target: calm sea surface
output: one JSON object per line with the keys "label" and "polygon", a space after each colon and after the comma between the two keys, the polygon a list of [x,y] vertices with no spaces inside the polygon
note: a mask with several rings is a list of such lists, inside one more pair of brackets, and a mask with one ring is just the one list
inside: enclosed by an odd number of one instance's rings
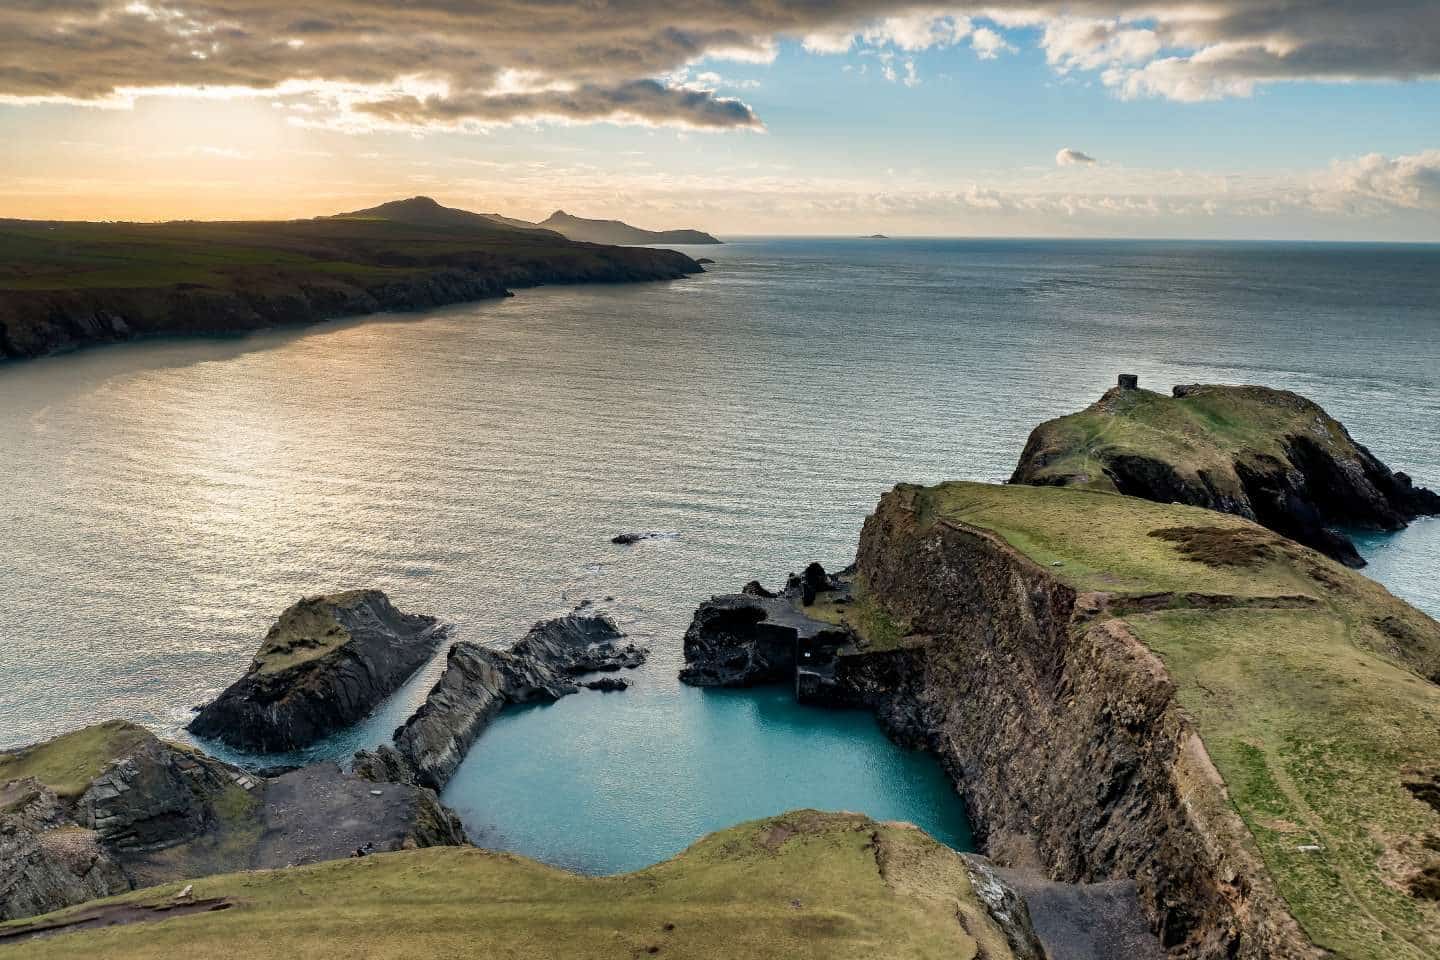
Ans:
{"label": "calm sea surface", "polygon": [[[594,599],[655,653],[626,694],[581,693],[552,706],[508,712],[481,738],[446,794],[479,841],[598,873],[630,869],[676,852],[707,830],[804,804],[912,820],[959,847],[969,843],[963,810],[932,760],[890,746],[867,716],[796,708],[783,691],[701,692],[678,685],[682,633],[697,602],[756,577],[773,583],[813,558],[835,567],[850,561],[862,518],[894,482],[1006,478],[1032,425],[1089,403],[1126,370],[1157,390],[1178,382],[1263,383],[1297,390],[1321,402],[1386,462],[1440,486],[1440,248],[1110,242],[769,240],[692,250],[719,260],[707,275],[667,285],[540,289],[500,302],[219,340],[155,341],[0,367],[0,745],[15,745],[108,717],[127,717],[178,737],[190,710],[240,674],[274,615],[303,594],[378,585],[403,607],[453,620],[462,639],[511,643],[534,621]],[[1369,573],[1432,614],[1440,614],[1440,521],[1425,521],[1394,537],[1366,537]],[[368,722],[310,754],[337,757],[382,740],[419,702],[441,668],[440,657]],[[625,549],[608,544],[614,532],[656,529],[679,535]]]}

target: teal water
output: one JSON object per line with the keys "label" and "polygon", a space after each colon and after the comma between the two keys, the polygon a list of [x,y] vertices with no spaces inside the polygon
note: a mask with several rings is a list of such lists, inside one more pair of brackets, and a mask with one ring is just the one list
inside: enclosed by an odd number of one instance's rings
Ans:
{"label": "teal water", "polygon": [[[969,825],[947,778],[930,756],[891,746],[867,712],[809,709],[795,704],[791,690],[703,691],[677,687],[648,699],[617,694],[600,697],[571,697],[550,705],[505,712],[477,743],[444,794],[480,845],[522,851],[556,865],[593,873],[627,872],[672,855],[703,834],[740,822],[802,807],[862,811],[876,818],[910,820],[958,849],[971,849]],[[652,729],[658,710],[665,718],[662,736]]]}
{"label": "teal water", "polygon": [[[680,687],[681,637],[697,603],[756,578],[773,585],[814,558],[833,568],[851,561],[860,526],[880,495],[898,481],[1004,480],[1035,423],[1089,404],[1125,370],[1158,390],[1178,382],[1259,382],[1300,391],[1326,406],[1381,458],[1434,488],[1440,481],[1440,247],[1096,242],[768,240],[704,249],[719,262],[706,275],[671,284],[530,290],[508,300],[228,339],[147,342],[0,367],[0,711],[0,745],[22,744],[107,717],[127,717],[179,738],[191,709],[240,675],[274,616],[301,595],[365,585],[386,589],[401,607],[444,617],[464,640],[508,645],[536,621],[593,599],[654,654],[623,694],[580,693],[553,706],[506,715],[482,737],[446,797],[487,842],[591,871],[626,869],[679,850],[713,826],[794,806],[842,808],[913,821],[963,846],[964,814],[934,762],[888,744],[867,716],[796,708],[775,691],[709,694]],[[1367,538],[1370,574],[1433,615],[1440,613],[1440,521],[1425,521],[1396,536]],[[439,656],[364,723],[305,755],[338,758],[382,741],[419,704],[444,665]],[[673,529],[679,538],[613,547],[616,531]]]}

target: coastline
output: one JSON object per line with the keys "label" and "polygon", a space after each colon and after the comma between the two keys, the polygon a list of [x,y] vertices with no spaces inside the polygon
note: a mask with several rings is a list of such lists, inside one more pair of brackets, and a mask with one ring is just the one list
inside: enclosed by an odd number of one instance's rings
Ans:
{"label": "coastline", "polygon": [[[653,264],[615,263],[607,269],[567,269],[560,264],[546,271],[517,266],[495,276],[446,268],[371,287],[304,278],[283,289],[258,292],[230,291],[179,284],[160,288],[32,291],[0,290],[0,365],[68,353],[88,347],[166,337],[227,336],[292,327],[297,328],[333,320],[358,320],[381,314],[405,314],[461,304],[515,296],[515,290],[554,285],[611,284],[678,280],[704,271],[704,267],[682,253],[660,249]],[[14,334],[15,327],[25,331],[23,340]]]}

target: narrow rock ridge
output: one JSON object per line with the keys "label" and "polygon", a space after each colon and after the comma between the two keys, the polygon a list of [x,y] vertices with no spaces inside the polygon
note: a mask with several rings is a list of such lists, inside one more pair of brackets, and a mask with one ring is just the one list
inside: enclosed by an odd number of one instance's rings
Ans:
{"label": "narrow rock ridge", "polygon": [[394,734],[394,744],[355,754],[354,773],[379,782],[392,781],[415,783],[439,791],[445,787],[478,735],[507,704],[553,701],[581,689],[574,678],[582,674],[638,667],[646,660],[648,649],[620,642],[625,636],[607,616],[574,614],[539,622],[509,650],[497,650],[467,642],[456,642],[449,651],[446,668],[420,708]]}
{"label": "narrow rock ridge", "polygon": [[359,721],[430,659],[449,631],[433,617],[401,613],[379,590],[364,590],[302,599],[283,613],[268,633],[245,675],[199,712],[187,727],[191,733],[249,751],[272,752],[295,750]]}
{"label": "narrow rock ridge", "polygon": [[[1174,698],[1175,688],[1162,663],[1114,614],[1180,606],[1304,608],[1315,604],[1310,596],[1234,597],[1195,593],[1158,593],[1141,597],[1077,592],[991,533],[944,519],[922,525],[901,492],[888,494],[864,525],[854,575],[907,625],[906,637],[868,648],[863,637],[808,617],[796,601],[748,593],[714,598],[699,608],[686,639],[685,683],[734,686],[794,679],[801,702],[872,709],[893,740],[935,752],[965,800],[978,843],[1001,863],[1040,865],[1052,879],[1072,884],[1131,879],[1152,928],[1172,956],[1261,960],[1319,957],[1279,897],[1196,732]],[[830,581],[836,592],[848,590],[849,574]],[[803,682],[806,670],[824,682]],[[825,635],[823,648],[806,639]],[[803,667],[807,651],[819,661]]]}
{"label": "narrow rock ridge", "polygon": [[109,723],[2,756],[10,758],[48,750],[52,756],[41,769],[66,769],[78,739],[103,736],[112,753],[88,783],[56,786],[31,776],[0,782],[0,920],[18,919],[138,888],[186,878],[342,858],[356,854],[467,842],[462,826],[429,789],[392,783],[377,794],[373,783],[342,773],[335,764],[317,764],[270,778],[252,774],[187,747],[162,741],[135,725]]}

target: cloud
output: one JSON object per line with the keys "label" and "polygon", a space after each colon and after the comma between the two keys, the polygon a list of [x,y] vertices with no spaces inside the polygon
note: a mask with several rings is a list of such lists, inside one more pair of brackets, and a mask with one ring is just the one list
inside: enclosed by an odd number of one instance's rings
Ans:
{"label": "cloud", "polygon": [[1050,68],[1061,73],[1092,72],[1120,98],[1162,97],[1186,102],[1248,95],[1267,83],[1309,81],[1407,80],[1440,77],[1440,4],[1415,0],[1313,0],[994,0],[968,8],[890,0],[833,0],[823,3],[782,0],[722,0],[595,2],[591,0],[408,0],[403,4],[356,0],[128,0],[6,0],[0,7],[0,102],[74,102],[115,106],[158,93],[215,96],[285,95],[324,109],[334,125],[482,126],[541,118],[566,122],[617,121],[709,129],[757,129],[761,121],[743,101],[662,79],[708,59],[771,63],[784,41],[818,54],[887,50],[907,60],[923,52],[969,43],[983,60],[1012,48],[1006,30],[1035,29]]}
{"label": "cloud", "polygon": [[1007,43],[999,33],[987,27],[975,29],[971,37],[971,45],[977,56],[983,60],[995,59],[1003,52],[1014,52],[1016,48]]}
{"label": "cloud", "polygon": [[1352,160],[1334,163],[1311,197],[1311,201],[1317,208],[1367,215],[1381,214],[1397,210],[1440,212],[1440,149],[1390,158],[1375,152]]}
{"label": "cloud", "polygon": [[1055,158],[1056,165],[1062,167],[1081,165],[1082,166],[1090,166],[1098,163],[1095,158],[1081,151],[1066,147],[1058,151]]}

